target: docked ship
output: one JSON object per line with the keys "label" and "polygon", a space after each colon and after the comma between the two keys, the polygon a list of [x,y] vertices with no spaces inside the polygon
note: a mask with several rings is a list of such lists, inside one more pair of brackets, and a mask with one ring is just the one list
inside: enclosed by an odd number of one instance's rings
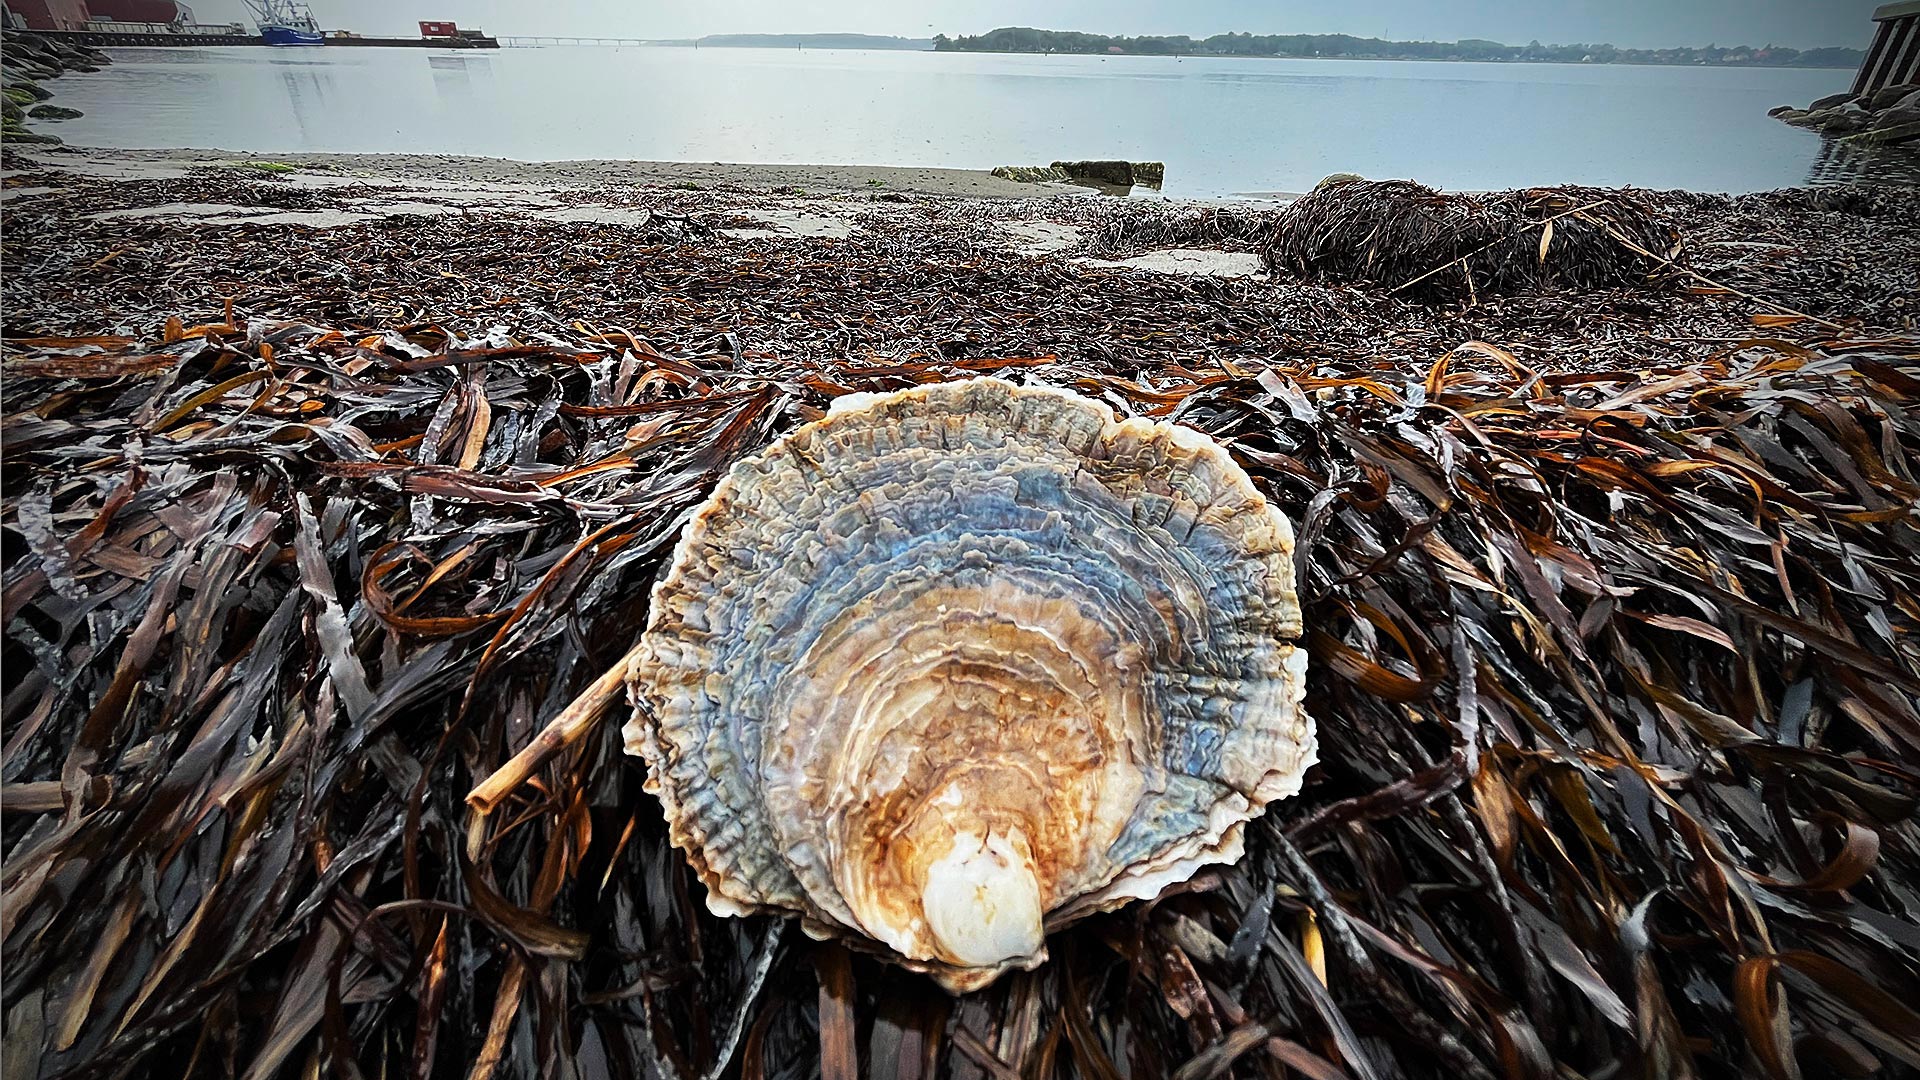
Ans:
{"label": "docked ship", "polygon": [[307,5],[296,0],[244,0],[252,13],[264,44],[271,46],[316,46],[325,44],[325,37]]}

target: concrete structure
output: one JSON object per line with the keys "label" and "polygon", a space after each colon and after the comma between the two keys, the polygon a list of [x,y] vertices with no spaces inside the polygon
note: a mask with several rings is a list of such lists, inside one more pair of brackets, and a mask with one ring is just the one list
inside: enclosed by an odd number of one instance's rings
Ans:
{"label": "concrete structure", "polygon": [[[238,32],[235,26],[186,28],[164,24],[161,32],[149,32],[156,24],[123,24],[99,23],[95,29],[80,31],[48,31],[41,34],[51,41],[94,48],[128,46],[260,46],[265,43],[259,34]],[[493,37],[463,36],[447,39],[348,37],[330,36],[326,37],[326,46],[403,47],[446,49],[497,49],[501,44]]]}
{"label": "concrete structure", "polygon": [[1876,36],[1852,88],[1854,95],[1870,93],[1889,86],[1920,82],[1920,0],[1907,0],[1881,6],[1873,15],[1877,27]]}

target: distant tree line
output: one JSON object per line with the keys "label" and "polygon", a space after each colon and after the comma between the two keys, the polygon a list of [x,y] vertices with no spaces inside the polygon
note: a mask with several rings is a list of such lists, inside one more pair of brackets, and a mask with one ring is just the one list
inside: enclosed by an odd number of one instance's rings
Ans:
{"label": "distant tree line", "polygon": [[1865,57],[1860,50],[1844,48],[1801,50],[1777,46],[1631,49],[1605,44],[1544,45],[1537,41],[1519,47],[1476,38],[1452,42],[1396,41],[1340,35],[1257,35],[1249,33],[1227,33],[1196,40],[1183,35],[1127,37],[1018,27],[996,29],[980,36],[934,36],[934,51],[1221,56],[1485,61],[1856,68]]}

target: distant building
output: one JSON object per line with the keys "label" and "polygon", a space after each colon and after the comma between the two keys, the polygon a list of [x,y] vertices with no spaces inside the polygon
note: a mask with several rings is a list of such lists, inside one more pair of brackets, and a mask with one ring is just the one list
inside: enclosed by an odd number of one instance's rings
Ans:
{"label": "distant building", "polygon": [[4,24],[9,28],[39,30],[86,30],[91,22],[114,22],[165,25],[194,25],[195,17],[189,6],[176,0],[6,0]]}
{"label": "distant building", "polygon": [[18,21],[31,30],[84,30],[89,19],[89,8],[85,0],[8,0],[5,5],[9,15],[7,21],[10,26]]}
{"label": "distant building", "polygon": [[190,7],[175,0],[86,0],[85,5],[94,19],[122,22],[171,24],[176,23],[190,24],[196,21]]}

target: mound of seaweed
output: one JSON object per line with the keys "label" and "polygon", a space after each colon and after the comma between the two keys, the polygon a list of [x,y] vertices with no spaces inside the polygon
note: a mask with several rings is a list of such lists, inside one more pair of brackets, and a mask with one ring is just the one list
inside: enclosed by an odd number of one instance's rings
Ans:
{"label": "mound of seaweed", "polygon": [[1866,218],[1898,217],[1909,221],[1920,208],[1920,192],[1912,188],[1879,188],[1849,185],[1832,187],[1802,187],[1732,196],[1694,196],[1706,200],[1716,199],[1737,209],[1770,211],[1807,211],[1843,214]]}
{"label": "mound of seaweed", "polygon": [[1548,290],[1594,290],[1643,285],[1681,255],[1680,234],[1651,198],[1633,191],[1562,187],[1478,194],[1441,192],[1410,181],[1349,179],[1325,183],[1279,212],[1262,256],[1269,272],[1321,283],[1369,283],[1422,300],[1435,301]]}
{"label": "mound of seaweed", "polygon": [[[1411,376],[1398,358],[1329,366],[1181,366],[1131,378],[1042,356],[803,364],[761,352],[666,355],[625,331],[464,338],[427,324],[351,333],[298,323],[236,325],[228,322],[134,337],[8,339],[4,344],[4,863],[5,1048],[10,1067],[41,1075],[855,1077],[1700,1077],[1888,1074],[1920,1064],[1920,825],[1920,606],[1920,341],[1748,341],[1674,367],[1541,372],[1491,344],[1468,343]],[[1302,794],[1260,821],[1243,862],[1055,936],[1052,963],[961,999],[769,919],[713,919],[593,689],[634,640],[663,553],[726,467],[845,394],[986,372],[1041,379],[1210,433],[1294,519],[1323,760]],[[464,796],[526,750],[488,799]],[[563,739],[535,738],[553,716],[572,717]]]}
{"label": "mound of seaweed", "polygon": [[1100,258],[1128,255],[1155,248],[1199,248],[1235,251],[1259,251],[1267,242],[1273,230],[1273,214],[1270,210],[1235,206],[1155,206],[1148,209],[1132,205],[1102,206],[1094,208],[1097,215],[1088,230],[1085,246],[1088,253]]}

